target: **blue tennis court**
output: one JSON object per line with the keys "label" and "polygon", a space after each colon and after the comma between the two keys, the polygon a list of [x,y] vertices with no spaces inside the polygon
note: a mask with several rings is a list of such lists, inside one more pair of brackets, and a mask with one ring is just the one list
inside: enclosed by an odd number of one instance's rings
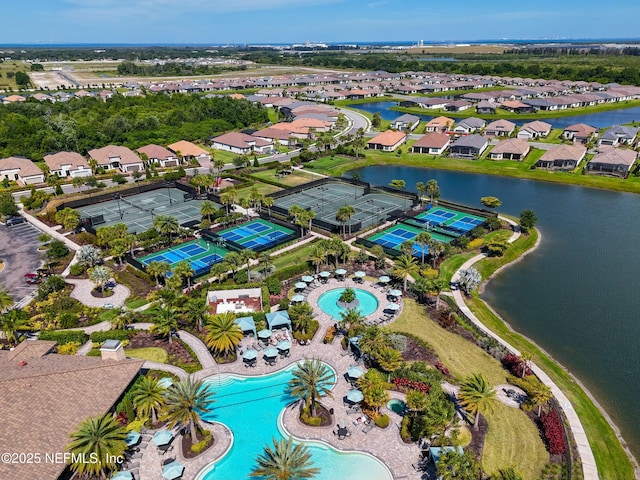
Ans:
{"label": "blue tennis court", "polygon": [[[208,242],[203,239],[198,239],[181,245],[142,257],[138,260],[144,265],[148,265],[152,262],[165,262],[169,264],[172,269],[177,264],[186,261],[190,264],[195,276],[198,276],[209,272],[212,266],[216,263],[222,261],[228,250]],[[171,272],[167,274],[170,276]]]}
{"label": "blue tennis court", "polygon": [[293,237],[296,233],[292,230],[261,219],[257,219],[237,227],[233,227],[217,232],[218,236],[235,243],[242,247],[258,251],[262,251],[284,242]]}

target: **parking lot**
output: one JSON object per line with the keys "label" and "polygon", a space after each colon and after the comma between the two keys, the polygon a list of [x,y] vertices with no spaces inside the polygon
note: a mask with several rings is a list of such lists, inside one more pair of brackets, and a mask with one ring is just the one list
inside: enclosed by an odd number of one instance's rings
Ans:
{"label": "parking lot", "polygon": [[5,262],[5,268],[0,274],[0,284],[18,301],[33,291],[37,289],[37,285],[28,285],[24,278],[25,274],[35,272],[42,264],[41,256],[37,249],[41,243],[36,239],[42,232],[27,222],[9,227],[0,224],[0,258]]}

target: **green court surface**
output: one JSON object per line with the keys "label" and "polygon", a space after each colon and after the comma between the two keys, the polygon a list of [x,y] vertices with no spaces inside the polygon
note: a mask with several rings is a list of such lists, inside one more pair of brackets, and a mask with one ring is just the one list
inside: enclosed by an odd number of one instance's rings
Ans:
{"label": "green court surface", "polygon": [[247,248],[256,251],[263,251],[296,238],[296,233],[292,230],[262,219],[256,219],[238,226],[236,226],[217,232],[217,235],[225,240],[233,242],[243,248]]}
{"label": "green court surface", "polygon": [[177,264],[184,261],[188,261],[193,269],[195,277],[209,272],[212,265],[221,261],[229,251],[221,246],[207,241],[203,239],[198,239],[151,254],[138,259],[139,262],[146,266],[153,262],[167,262],[172,268]]}
{"label": "green court surface", "polygon": [[[416,236],[426,231],[426,230],[413,226],[402,223],[388,228],[381,232],[372,236],[368,240],[380,245],[386,249],[399,250],[402,243],[406,241],[415,241]],[[433,231],[428,231],[432,239],[444,243],[448,243],[454,239],[454,237],[444,235]],[[414,255],[418,256],[422,255],[422,247],[418,244],[414,244],[413,249]],[[425,246],[425,254],[428,253],[428,248]]]}
{"label": "green court surface", "polygon": [[440,206],[435,206],[419,214],[408,222],[412,224],[429,229],[435,227],[439,227],[449,231],[451,235],[458,236],[467,232],[484,223],[485,218],[475,215]]}

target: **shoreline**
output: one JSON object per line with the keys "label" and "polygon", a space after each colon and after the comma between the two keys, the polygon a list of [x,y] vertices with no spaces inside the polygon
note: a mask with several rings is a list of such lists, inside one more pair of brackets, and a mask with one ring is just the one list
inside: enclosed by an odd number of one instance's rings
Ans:
{"label": "shoreline", "polygon": [[[497,319],[503,323],[507,329],[533,345],[537,348],[554,363],[564,371],[578,386],[595,406],[611,427],[615,435],[631,463],[634,470],[636,479],[640,479],[640,466],[636,458],[629,448],[619,428],[609,415],[606,410],[579,378],[574,375],[571,371],[555,358],[544,348],[532,339],[516,330],[498,313],[493,308],[487,301],[480,297],[479,299]],[[542,237],[540,230],[536,227],[538,233],[538,237],[534,246],[524,252],[520,256],[496,269],[481,285],[478,289],[478,293],[482,294],[489,282],[503,270],[521,261],[529,254],[535,251],[541,243]],[[486,328],[491,329],[485,325]]]}

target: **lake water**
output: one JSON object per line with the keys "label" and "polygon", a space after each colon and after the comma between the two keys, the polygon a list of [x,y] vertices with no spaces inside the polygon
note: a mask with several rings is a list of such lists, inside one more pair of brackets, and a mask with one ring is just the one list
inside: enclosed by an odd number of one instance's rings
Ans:
{"label": "lake water", "polygon": [[640,195],[492,176],[398,166],[374,166],[358,170],[362,180],[384,186],[394,179],[404,179],[412,190],[417,181],[437,180],[444,199],[478,207],[481,196],[498,196],[504,203],[498,210],[517,217],[523,209],[533,209],[539,218],[538,226],[542,233],[542,241],[539,248],[517,263],[504,270],[488,284],[483,297],[514,329],[535,341],[579,378],[604,407],[621,430],[635,456],[640,458],[640,394],[638,341],[640,337],[640,281],[638,271],[640,264]]}
{"label": "lake water", "polygon": [[[602,128],[618,124],[630,123],[636,121],[640,121],[640,107],[632,107],[594,113],[564,117],[546,117],[542,120],[549,123],[555,128],[564,128],[570,125],[580,123],[584,123],[598,128]],[[398,105],[397,102],[372,102],[353,105],[353,107],[372,113],[380,113],[382,120],[393,120],[404,113],[389,109]],[[428,121],[441,114],[432,115],[426,114],[421,114],[417,116],[424,120]],[[532,120],[526,120],[508,119],[519,126]]]}

